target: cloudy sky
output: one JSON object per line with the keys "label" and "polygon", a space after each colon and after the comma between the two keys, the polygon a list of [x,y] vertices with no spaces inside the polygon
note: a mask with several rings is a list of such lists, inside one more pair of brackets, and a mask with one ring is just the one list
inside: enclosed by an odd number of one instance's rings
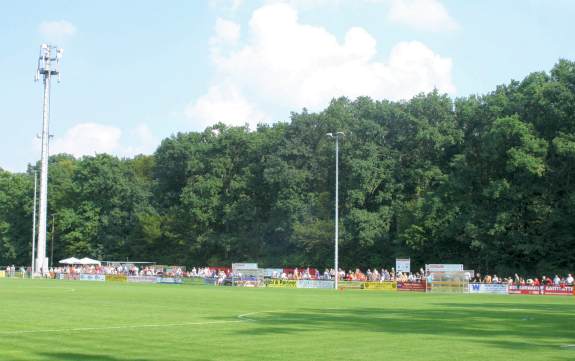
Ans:
{"label": "cloudy sky", "polygon": [[521,79],[530,72],[550,69],[559,58],[575,59],[574,35],[575,0],[493,0],[472,1],[450,0],[284,0],[110,1],[21,1],[5,3],[0,14],[0,65],[3,73],[0,89],[0,167],[12,171],[23,171],[40,157],[40,146],[42,86],[33,80],[40,43],[47,42],[64,47],[61,83],[52,86],[51,153],[64,152],[79,156],[105,152],[123,156],[152,153],[162,139],[180,131],[198,131],[218,121],[238,125],[288,120],[290,112],[303,109],[320,110],[334,97],[367,95],[376,99],[400,100],[436,88],[454,97],[482,94],[511,79]]}

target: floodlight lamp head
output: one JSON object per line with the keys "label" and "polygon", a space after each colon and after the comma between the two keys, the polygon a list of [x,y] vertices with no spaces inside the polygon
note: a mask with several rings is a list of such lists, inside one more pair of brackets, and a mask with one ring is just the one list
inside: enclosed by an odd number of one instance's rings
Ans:
{"label": "floodlight lamp head", "polygon": [[343,132],[337,132],[336,135],[339,136],[340,135],[345,136],[345,133]]}
{"label": "floodlight lamp head", "polygon": [[333,134],[330,132],[331,133],[326,133],[326,136],[331,137],[333,138]]}

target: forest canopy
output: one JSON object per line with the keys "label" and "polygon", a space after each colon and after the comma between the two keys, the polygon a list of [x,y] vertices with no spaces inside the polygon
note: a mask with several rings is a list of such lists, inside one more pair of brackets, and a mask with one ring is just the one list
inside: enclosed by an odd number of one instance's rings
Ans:
{"label": "forest canopy", "polygon": [[[463,263],[469,269],[500,274],[573,271],[575,264],[575,138],[575,62],[560,60],[549,73],[539,72],[498,87],[490,94],[453,99],[436,91],[398,103],[361,97],[354,100],[336,98],[324,111],[292,113],[290,121],[261,125],[254,130],[217,124],[199,132],[179,133],[163,140],[154,154],[125,159],[105,154],[77,158],[64,154],[50,156],[48,242],[54,237],[54,259],[76,256],[110,260],[125,259],[184,265],[228,265],[232,262],[255,261],[264,266],[312,266],[320,268],[333,266],[335,144],[325,133],[339,131],[347,134],[340,141],[340,263],[343,268],[392,266],[396,257],[411,257],[414,263]],[[0,264],[30,264],[34,172],[40,164],[29,166],[26,173],[13,173],[0,169]]]}

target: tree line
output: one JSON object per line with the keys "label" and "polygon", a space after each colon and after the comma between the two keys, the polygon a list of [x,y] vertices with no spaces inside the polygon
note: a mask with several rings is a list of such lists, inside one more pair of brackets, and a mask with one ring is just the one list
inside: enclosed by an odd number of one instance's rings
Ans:
{"label": "tree line", "polygon": [[[259,125],[256,130],[217,124],[199,132],[179,133],[163,140],[153,155],[122,159],[106,154],[77,158],[64,154],[50,156],[48,251],[53,237],[53,259],[75,256],[111,260],[155,261],[163,264],[198,265],[228,265],[232,262],[253,261],[265,266],[313,266],[321,268],[333,266],[335,165],[335,144],[325,133],[339,131],[346,133],[340,141],[340,263],[343,268],[392,266],[396,257],[412,257],[412,263],[464,263],[467,268],[500,274],[574,271],[575,260],[575,62],[560,60],[550,72],[539,72],[498,87],[489,94],[453,99],[436,91],[398,102],[360,97],[353,101],[345,98],[334,99],[324,111],[292,113],[289,122]],[[0,264],[30,264],[34,172],[40,166],[30,164],[26,173],[12,173],[0,169]]]}

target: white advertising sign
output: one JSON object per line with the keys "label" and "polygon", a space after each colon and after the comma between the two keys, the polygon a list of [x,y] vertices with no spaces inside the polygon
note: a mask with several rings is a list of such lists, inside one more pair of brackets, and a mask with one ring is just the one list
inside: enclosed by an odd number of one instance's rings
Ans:
{"label": "white advertising sign", "polygon": [[426,265],[426,271],[431,272],[452,272],[463,271],[463,265],[461,264],[430,264]]}
{"label": "white advertising sign", "polygon": [[105,275],[95,274],[80,274],[80,275],[79,279],[83,281],[105,281]]}
{"label": "white advertising sign", "polygon": [[298,288],[324,288],[333,289],[334,287],[334,281],[326,280],[298,280],[296,284],[297,289]]}
{"label": "white advertising sign", "polygon": [[232,265],[232,269],[254,270],[257,270],[258,268],[258,264],[256,263],[233,263]]}
{"label": "white advertising sign", "polygon": [[409,258],[407,259],[396,259],[396,272],[410,273],[410,260]]}
{"label": "white advertising sign", "polygon": [[471,283],[467,286],[469,286],[469,293],[478,293],[499,294],[508,294],[508,285],[506,284],[487,284]]}

